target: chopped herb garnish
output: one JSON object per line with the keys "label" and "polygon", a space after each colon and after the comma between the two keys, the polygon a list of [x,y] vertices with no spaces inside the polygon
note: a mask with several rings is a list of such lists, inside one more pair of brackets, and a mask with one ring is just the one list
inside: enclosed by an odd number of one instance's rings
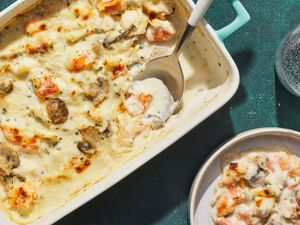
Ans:
{"label": "chopped herb garnish", "polygon": [[102,126],[102,123],[99,123],[95,124],[95,126],[100,127]]}
{"label": "chopped herb garnish", "polygon": [[98,33],[103,33],[105,31],[101,30],[103,29],[95,28],[95,32]]}
{"label": "chopped herb garnish", "polygon": [[103,68],[103,66],[99,66],[96,70],[96,72],[100,72]]}

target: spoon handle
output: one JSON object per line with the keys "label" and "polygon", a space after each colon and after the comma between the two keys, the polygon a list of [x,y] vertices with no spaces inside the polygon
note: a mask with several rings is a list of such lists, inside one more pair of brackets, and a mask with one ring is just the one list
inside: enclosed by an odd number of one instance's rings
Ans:
{"label": "spoon handle", "polygon": [[178,55],[179,56],[187,41],[195,29],[196,27],[200,22],[203,17],[207,11],[213,0],[198,0],[198,1],[190,17],[189,18],[187,26],[178,44],[175,49],[174,53]]}
{"label": "spoon handle", "polygon": [[195,7],[192,12],[191,16],[189,17],[188,24],[194,27],[195,27],[199,24],[201,20],[204,16],[211,4],[213,0],[198,0]]}

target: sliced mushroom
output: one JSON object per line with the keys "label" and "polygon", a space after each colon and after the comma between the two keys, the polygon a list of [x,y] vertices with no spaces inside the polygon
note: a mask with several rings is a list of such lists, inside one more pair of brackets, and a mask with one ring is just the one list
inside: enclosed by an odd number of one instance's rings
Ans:
{"label": "sliced mushroom", "polygon": [[3,97],[9,94],[13,91],[13,81],[9,79],[5,79],[7,80],[1,80],[0,83],[0,97]]}
{"label": "sliced mushroom", "polygon": [[7,181],[13,178],[17,178],[20,182],[25,182],[26,180],[27,179],[23,176],[19,174],[15,173],[11,173],[11,174],[4,176],[4,181]]}
{"label": "sliced mushroom", "polygon": [[113,47],[111,45],[117,42],[118,42],[123,39],[129,38],[131,33],[135,31],[136,30],[136,26],[135,25],[131,25],[127,30],[123,32],[118,36],[114,38],[110,39],[106,38],[103,43],[103,45],[106,49],[113,50]]}
{"label": "sliced mushroom", "polygon": [[86,91],[86,95],[89,99],[93,100],[100,92],[101,91],[99,86],[98,83],[94,82],[92,83],[90,83],[88,88],[89,88],[87,92]]}
{"label": "sliced mushroom", "polygon": [[98,78],[97,81],[89,84],[89,87],[85,94],[89,99],[93,101],[93,103],[96,107],[100,105],[107,97],[107,95],[109,91],[109,85],[108,81],[102,78]]}
{"label": "sliced mushroom", "polygon": [[86,154],[91,155],[95,154],[96,151],[95,148],[93,148],[92,144],[88,142],[82,141],[84,142],[78,142],[77,147],[82,153]]}
{"label": "sliced mushroom", "polygon": [[53,125],[54,124],[62,124],[66,122],[68,118],[69,112],[68,114],[68,109],[64,101],[58,98],[49,98],[51,99],[46,99],[46,101],[45,102],[48,115]]}
{"label": "sliced mushroom", "polygon": [[107,94],[109,91],[109,85],[108,81],[100,77],[96,79],[98,80],[97,81],[100,87],[102,88],[103,92]]}
{"label": "sliced mushroom", "polygon": [[12,151],[7,157],[7,160],[10,162],[13,169],[19,167],[20,163],[19,155],[18,154],[16,151]]}
{"label": "sliced mushroom", "polygon": [[0,172],[4,173],[1,175],[6,175],[10,174],[12,170],[18,167],[19,167],[20,163],[19,155],[17,151],[11,148],[11,147],[4,143],[0,143],[0,168],[2,171]]}
{"label": "sliced mushroom", "polygon": [[113,134],[111,129],[111,125],[109,123],[108,126],[101,134],[102,138],[108,138],[112,136]]}
{"label": "sliced mushroom", "polygon": [[2,181],[6,192],[10,191],[13,187],[16,184],[22,182],[20,183],[25,182],[26,182],[26,178],[19,174],[13,173],[9,173],[11,174],[4,175],[1,179],[1,183]]}
{"label": "sliced mushroom", "polygon": [[84,153],[92,155],[93,154],[97,151],[96,148],[100,140],[111,137],[112,136],[112,132],[111,127],[109,124],[108,127],[102,132],[100,132],[98,128],[94,126],[89,126],[85,128],[79,130],[80,133],[82,137],[83,141],[79,142],[78,142],[77,146],[80,151]]}
{"label": "sliced mushroom", "polygon": [[101,136],[99,130],[94,126],[89,126],[87,127],[79,130],[79,131],[82,137],[83,141],[90,144],[93,148],[96,147],[97,144],[101,138]]}
{"label": "sliced mushroom", "polygon": [[97,150],[96,148],[97,144],[101,138],[99,130],[94,126],[89,126],[87,127],[79,130],[79,131],[82,137],[83,141],[81,141],[77,143],[77,147],[82,153],[86,154],[91,155],[95,154]]}
{"label": "sliced mushroom", "polygon": [[264,182],[265,178],[268,174],[269,173],[260,167],[258,167],[256,175],[252,176],[248,181],[249,185],[252,187],[256,187],[260,185]]}

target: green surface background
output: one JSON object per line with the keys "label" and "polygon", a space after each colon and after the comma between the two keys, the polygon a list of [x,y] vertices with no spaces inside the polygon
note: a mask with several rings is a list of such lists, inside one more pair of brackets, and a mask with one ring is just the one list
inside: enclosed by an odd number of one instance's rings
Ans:
{"label": "green surface background", "polygon": [[[188,225],[188,197],[190,188],[195,175],[206,158],[216,147],[229,138],[238,133],[252,128],[277,126],[295,129],[300,131],[300,99],[289,94],[282,86],[277,79],[274,70],[274,57],[276,49],[280,42],[287,32],[300,23],[300,0],[242,0],[252,19],[247,25],[226,40],[225,44],[238,66],[241,74],[241,82],[239,90],[233,99],[220,110],[164,152],[115,186],[60,221],[56,225],[101,225]],[[206,17],[211,25],[216,28],[220,28],[229,23],[234,17],[234,13],[226,0],[215,0]],[[13,0],[0,0],[0,8],[2,9],[15,1]]]}

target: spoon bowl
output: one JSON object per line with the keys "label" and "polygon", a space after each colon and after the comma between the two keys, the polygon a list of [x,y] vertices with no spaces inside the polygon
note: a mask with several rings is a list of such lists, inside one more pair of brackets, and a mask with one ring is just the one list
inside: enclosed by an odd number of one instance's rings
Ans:
{"label": "spoon bowl", "polygon": [[165,56],[160,58],[154,59],[147,63],[146,67],[142,74],[138,75],[133,79],[136,80],[143,80],[152,77],[159,79],[164,83],[169,90],[175,102],[179,105],[183,94],[184,88],[184,78],[181,66],[178,60],[178,58],[176,54],[171,54],[173,55]]}

